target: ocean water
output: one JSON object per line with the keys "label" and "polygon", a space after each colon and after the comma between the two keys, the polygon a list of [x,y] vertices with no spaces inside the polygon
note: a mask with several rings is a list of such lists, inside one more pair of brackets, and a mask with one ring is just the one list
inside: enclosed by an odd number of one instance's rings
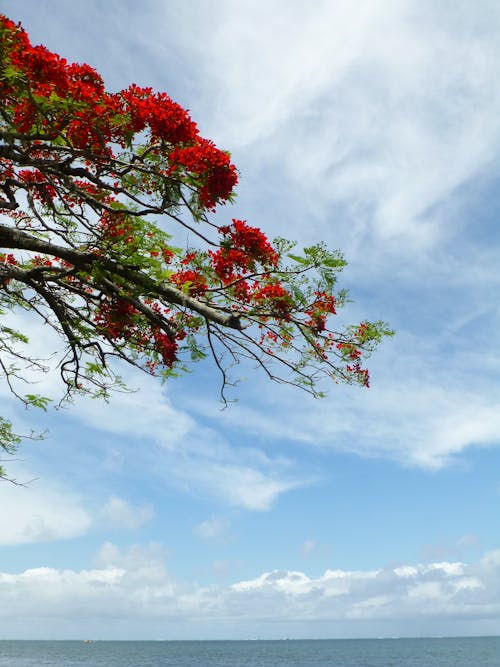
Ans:
{"label": "ocean water", "polygon": [[140,641],[100,641],[89,643],[78,641],[0,641],[0,667],[75,667],[85,665],[96,667],[500,667],[500,637],[483,638],[324,640],[240,641],[166,641],[162,642]]}

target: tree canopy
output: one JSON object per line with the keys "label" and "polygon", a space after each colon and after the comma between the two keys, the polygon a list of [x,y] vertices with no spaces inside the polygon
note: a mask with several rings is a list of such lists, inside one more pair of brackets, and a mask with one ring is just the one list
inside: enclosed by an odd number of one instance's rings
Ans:
{"label": "tree canopy", "polygon": [[[340,252],[328,250],[323,243],[297,251],[295,244],[280,237],[271,242],[262,231],[243,220],[225,218],[216,221],[216,208],[232,201],[239,175],[228,154],[201,136],[188,112],[164,94],[134,84],[118,92],[107,92],[100,74],[86,64],[72,64],[43,46],[33,46],[21,26],[0,15],[0,372],[11,391],[26,405],[46,406],[46,398],[23,390],[23,384],[32,380],[34,371],[46,371],[44,360],[31,355],[28,337],[13,326],[7,315],[22,310],[35,314],[60,337],[59,366],[67,400],[80,391],[104,396],[118,383],[116,358],[165,379],[208,355],[221,375],[221,396],[232,379],[231,368],[241,360],[249,360],[272,380],[290,383],[318,396],[320,378],[368,386],[370,377],[362,361],[390,331],[383,322],[363,322],[343,327],[337,324],[336,313],[346,301],[347,292],[336,289],[337,276],[346,263]],[[10,452],[20,442],[9,420],[0,417],[1,447]],[[178,247],[174,238],[180,228],[189,231],[190,247]]]}

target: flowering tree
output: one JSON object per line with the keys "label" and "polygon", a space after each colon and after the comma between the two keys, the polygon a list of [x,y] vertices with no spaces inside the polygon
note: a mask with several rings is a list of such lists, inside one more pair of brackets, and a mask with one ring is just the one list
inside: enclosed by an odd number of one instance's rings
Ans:
{"label": "flowering tree", "polygon": [[[228,369],[242,359],[250,360],[272,379],[294,384],[318,396],[320,377],[368,386],[368,373],[361,361],[389,331],[383,323],[364,323],[337,329],[334,315],[347,296],[335,290],[337,274],[346,265],[339,252],[330,252],[321,244],[296,252],[293,243],[280,238],[271,243],[263,232],[241,220],[214,222],[215,207],[231,201],[238,176],[229,155],[201,136],[187,112],[166,95],[133,85],[117,93],[108,93],[99,74],[87,65],[72,64],[41,46],[33,46],[22,27],[0,16],[0,311],[4,316],[0,328],[0,370],[11,391],[25,403],[44,407],[47,399],[21,390],[23,381],[30,381],[33,370],[45,371],[44,361],[30,356],[27,336],[7,324],[6,314],[20,309],[33,312],[61,338],[59,368],[68,399],[78,391],[104,395],[119,382],[112,359],[117,358],[165,379],[192,361],[211,356],[221,375],[221,396],[229,382]],[[19,442],[8,421],[0,418],[1,447],[9,452]],[[193,246],[181,249],[173,242],[173,229],[188,229]]]}

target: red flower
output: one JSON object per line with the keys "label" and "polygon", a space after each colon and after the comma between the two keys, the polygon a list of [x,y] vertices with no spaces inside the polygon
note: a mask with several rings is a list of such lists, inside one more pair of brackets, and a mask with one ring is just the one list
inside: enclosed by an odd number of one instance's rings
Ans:
{"label": "red flower", "polygon": [[189,294],[193,296],[200,296],[204,294],[208,288],[205,279],[202,274],[193,270],[185,270],[173,274],[170,279],[180,288],[186,286]]}
{"label": "red flower", "polygon": [[289,316],[290,310],[293,304],[292,298],[289,292],[278,282],[273,282],[257,288],[253,293],[252,297],[254,301],[263,305],[270,310],[272,314],[278,315],[286,320]]}
{"label": "red flower", "polygon": [[221,226],[218,231],[224,236],[219,251],[209,252],[215,273],[226,284],[233,281],[239,276],[238,271],[255,271],[259,263],[263,269],[270,269],[276,267],[279,260],[279,255],[259,228],[249,227],[245,221],[233,219],[231,226]]}

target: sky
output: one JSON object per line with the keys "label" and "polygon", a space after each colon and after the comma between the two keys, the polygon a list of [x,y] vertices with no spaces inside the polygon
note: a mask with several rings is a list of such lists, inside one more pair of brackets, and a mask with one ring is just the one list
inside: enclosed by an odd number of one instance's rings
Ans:
{"label": "sky", "polygon": [[[2,413],[22,428],[48,429],[44,441],[25,443],[7,470],[27,487],[0,484],[0,639],[211,639],[357,637],[498,634],[500,626],[500,315],[499,311],[500,121],[500,5],[493,0],[419,1],[265,0],[84,0],[0,0],[0,11],[21,22],[33,40],[73,61],[89,63],[101,73],[109,90],[119,90],[133,82],[164,91],[190,111],[202,134],[230,152],[241,174],[235,203],[218,211],[220,222],[239,217],[273,235],[342,249],[348,262],[341,279],[353,299],[341,316],[348,322],[383,318],[397,331],[370,359],[371,388],[332,386],[326,399],[315,400],[294,389],[272,384],[254,369],[245,369],[229,409],[221,410],[217,371],[208,363],[164,385],[124,369],[123,376],[137,392],[115,395],[108,405],[84,398],[63,411],[25,412],[1,386]],[[25,320],[34,349],[58,349],[46,331]],[[49,375],[40,388],[57,395],[57,378]]]}

